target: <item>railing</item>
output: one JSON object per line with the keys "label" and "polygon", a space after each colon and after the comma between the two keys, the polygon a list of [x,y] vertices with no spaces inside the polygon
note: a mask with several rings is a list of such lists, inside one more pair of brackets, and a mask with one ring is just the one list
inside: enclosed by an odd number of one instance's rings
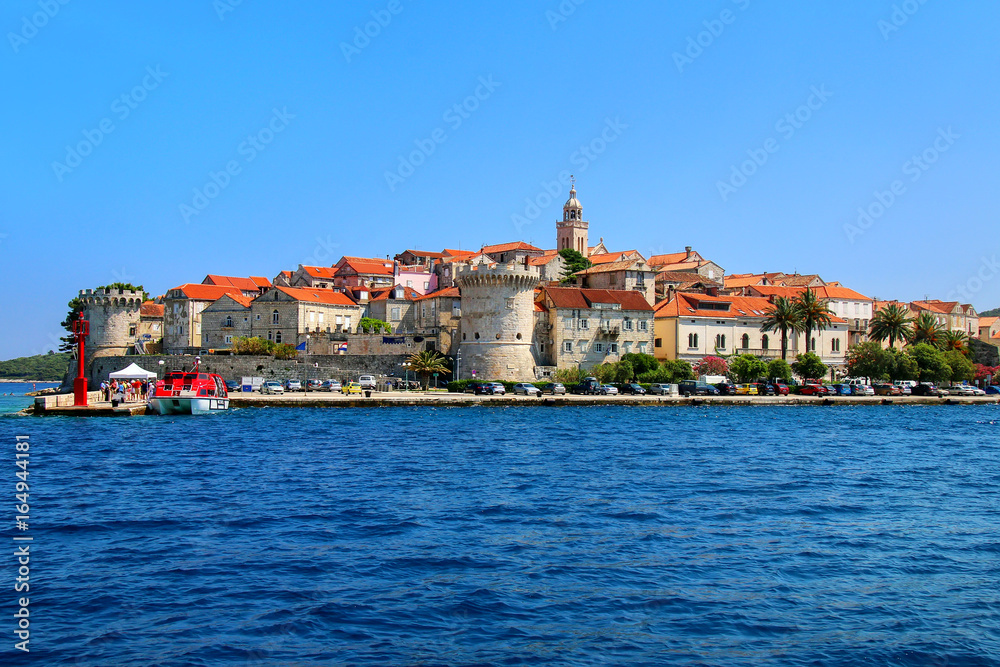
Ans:
{"label": "railing", "polygon": [[620,326],[602,326],[599,330],[599,334],[609,336],[618,336],[620,333]]}
{"label": "railing", "polygon": [[[775,349],[767,348],[769,349],[757,348],[746,348],[738,347],[733,351],[737,354],[749,354],[761,357],[776,358],[780,358],[781,352],[780,348]],[[789,355],[793,355],[793,351],[790,348],[788,351]]]}

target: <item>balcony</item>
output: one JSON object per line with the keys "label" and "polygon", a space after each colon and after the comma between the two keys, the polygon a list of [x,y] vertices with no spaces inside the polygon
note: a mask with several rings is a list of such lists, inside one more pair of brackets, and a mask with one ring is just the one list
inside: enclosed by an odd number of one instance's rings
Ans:
{"label": "balcony", "polygon": [[[733,351],[737,354],[749,354],[760,357],[767,358],[780,358],[781,354],[780,348],[775,349],[751,348],[737,348]],[[795,354],[791,348],[788,351],[789,356]]]}
{"label": "balcony", "polygon": [[616,325],[602,325],[598,330],[598,334],[605,336],[616,337],[620,335],[620,327]]}

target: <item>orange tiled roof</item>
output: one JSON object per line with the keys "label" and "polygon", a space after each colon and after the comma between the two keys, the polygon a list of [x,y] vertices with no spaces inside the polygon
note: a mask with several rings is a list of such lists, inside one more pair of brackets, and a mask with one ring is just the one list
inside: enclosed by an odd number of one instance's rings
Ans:
{"label": "orange tiled roof", "polygon": [[515,250],[542,251],[541,249],[524,242],[512,242],[497,245],[483,246],[480,252],[487,254],[500,253]]}
{"label": "orange tiled roof", "polygon": [[237,296],[243,297],[242,292],[239,288],[230,286],[199,284],[193,284],[189,283],[172,288],[169,292],[181,291],[186,298],[194,300],[209,301],[214,301],[224,295]]}
{"label": "orange tiled roof", "polygon": [[456,287],[447,287],[425,295],[419,295],[413,300],[416,301],[434,298],[444,297],[451,298],[460,298],[460,290]]}
{"label": "orange tiled roof", "polygon": [[540,266],[545,265],[555,260],[559,256],[556,254],[547,254],[541,256],[528,258],[528,264],[532,266]]}
{"label": "orange tiled roof", "polygon": [[404,253],[399,253],[402,254],[409,253],[416,257],[425,257],[435,259],[443,258],[445,256],[444,253],[438,252],[422,251],[416,250],[411,250],[409,249],[404,251]]}
{"label": "orange tiled roof", "polygon": [[445,257],[441,260],[446,263],[447,263],[465,260],[479,254],[479,251],[469,251],[451,250],[445,249],[444,252]]}
{"label": "orange tiled roof", "polygon": [[589,275],[601,273],[607,273],[626,270],[641,271],[653,273],[653,270],[647,267],[641,269],[636,265],[643,260],[623,260],[604,263],[592,267],[575,273],[574,275]]}
{"label": "orange tiled roof", "polygon": [[413,288],[400,285],[397,285],[392,288],[373,290],[371,291],[372,297],[369,301],[382,301],[389,300],[391,295],[396,289],[401,287],[403,290],[403,295],[401,300],[413,301],[422,296],[419,292],[416,292]]}
{"label": "orange tiled roof", "polygon": [[[217,275],[215,274],[208,274],[202,284],[221,286],[228,286],[235,287],[244,291],[257,291],[263,286],[270,286],[270,281],[262,278],[247,278]],[[258,282],[260,279],[265,281],[263,285]]]}
{"label": "orange tiled roof", "polygon": [[979,327],[988,326],[992,326],[996,322],[998,318],[994,316],[989,316],[985,317],[979,317]]}
{"label": "orange tiled roof", "polygon": [[296,288],[280,286],[274,288],[295,299],[293,300],[314,303],[319,303],[329,305],[338,305],[353,306],[357,304],[343,293],[325,289]]}
{"label": "orange tiled roof", "polygon": [[689,254],[685,251],[684,252],[672,253],[651,256],[647,262],[652,266],[661,266],[670,264],[674,264],[685,261]]}
{"label": "orange tiled roof", "polygon": [[394,263],[390,260],[344,256],[341,261],[343,265],[348,266],[358,274],[375,275],[393,275],[394,271]]}
{"label": "orange tiled roof", "polygon": [[335,277],[336,270],[332,267],[327,267],[307,266],[303,265],[302,270],[306,272],[310,277],[332,279]]}
{"label": "orange tiled roof", "polygon": [[152,301],[145,301],[140,306],[140,316],[145,317],[162,318],[164,315],[165,308],[163,304],[158,304]]}
{"label": "orange tiled roof", "polygon": [[591,255],[586,258],[594,265],[623,261],[629,259],[637,259],[642,257],[638,251],[633,249],[619,252],[613,252]]}
{"label": "orange tiled roof", "polygon": [[[728,296],[713,296],[678,292],[672,301],[664,301],[656,306],[656,318],[683,317],[697,317],[723,319],[750,318],[763,318],[772,306],[768,298],[758,297]],[[723,310],[703,307],[707,304],[721,304],[728,305],[728,309]],[[836,316],[831,316],[831,323],[843,323],[846,321]]]}
{"label": "orange tiled roof", "polygon": [[642,293],[632,290],[616,290],[588,289],[572,287],[547,287],[543,289],[556,308],[571,309],[590,309],[592,303],[600,303],[619,304],[624,310],[634,310],[653,311],[652,306],[647,302]]}

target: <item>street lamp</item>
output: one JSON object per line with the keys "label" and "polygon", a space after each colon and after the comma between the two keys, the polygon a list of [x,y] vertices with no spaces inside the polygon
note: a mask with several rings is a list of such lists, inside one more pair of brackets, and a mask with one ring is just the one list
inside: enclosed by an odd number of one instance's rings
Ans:
{"label": "street lamp", "polygon": [[404,382],[405,390],[409,392],[408,374],[410,365],[409,362],[402,362],[402,366],[404,369]]}
{"label": "street lamp", "polygon": [[158,379],[162,379],[162,374],[164,370],[163,366],[164,368],[165,361],[161,359],[161,360],[158,361],[160,375],[158,375]]}

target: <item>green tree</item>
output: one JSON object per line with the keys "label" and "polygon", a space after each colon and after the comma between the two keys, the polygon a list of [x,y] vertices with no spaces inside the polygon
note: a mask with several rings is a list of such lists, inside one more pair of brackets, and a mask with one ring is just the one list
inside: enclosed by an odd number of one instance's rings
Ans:
{"label": "green tree", "polygon": [[943,332],[940,341],[942,350],[952,350],[960,352],[964,355],[968,355],[969,347],[968,337],[964,332],[949,330]]}
{"label": "green tree", "polygon": [[450,373],[444,358],[440,353],[432,350],[425,350],[412,354],[407,360],[410,365],[410,369],[424,378],[424,389],[426,390],[430,376],[435,373],[442,375]]}
{"label": "green tree", "polygon": [[561,283],[567,283],[572,281],[576,272],[585,270],[591,267],[592,263],[578,251],[566,248],[559,251],[559,255],[563,258],[565,265],[562,275]]}
{"label": "green tree", "polygon": [[891,304],[876,312],[870,323],[870,335],[872,339],[880,342],[888,339],[890,348],[894,348],[896,340],[904,341],[908,340],[912,334],[913,319],[909,317],[909,309],[897,304]]}
{"label": "green tree", "polygon": [[827,305],[827,301],[819,298],[813,290],[807,288],[800,296],[794,299],[795,308],[798,313],[801,324],[801,329],[805,334],[805,348],[807,353],[815,351],[811,349],[811,335],[813,330],[821,331],[830,325],[833,313]]}
{"label": "green tree", "polygon": [[79,319],[79,315],[83,310],[84,303],[78,296],[68,302],[69,311],[65,319],[61,322],[61,326],[67,331],[67,335],[60,338],[59,352],[69,352],[75,349],[77,344],[76,338],[72,333],[73,322]]}
{"label": "green tree", "polygon": [[391,333],[392,331],[391,325],[387,322],[375,318],[367,317],[362,317],[359,323],[359,330],[366,333]]}
{"label": "green tree", "polygon": [[767,363],[755,355],[749,354],[744,354],[729,360],[729,374],[736,382],[743,383],[748,383],[753,381],[766,375],[768,368]]}
{"label": "green tree", "polygon": [[295,358],[297,355],[297,351],[293,345],[281,343],[283,344],[276,344],[273,351],[274,359],[287,360]]}
{"label": "green tree", "polygon": [[787,383],[792,381],[792,371],[790,366],[785,359],[773,359],[768,363],[767,370],[767,378],[774,380],[781,380]]}
{"label": "green tree", "polygon": [[656,370],[660,368],[660,364],[656,358],[652,355],[633,353],[627,353],[620,358],[622,362],[628,361],[633,367],[635,375],[637,376],[647,372]]}
{"label": "green tree", "polygon": [[812,353],[798,354],[795,362],[790,365],[795,374],[804,379],[815,379],[822,380],[825,376],[827,371],[827,367],[816,354]]}
{"label": "green tree", "polygon": [[910,340],[911,344],[916,344],[925,343],[940,349],[944,332],[942,326],[938,323],[937,318],[927,311],[920,314],[914,322],[912,334]]}
{"label": "green tree", "polygon": [[615,364],[614,378],[614,382],[623,384],[631,382],[635,374],[633,364],[627,360],[622,360]]}
{"label": "green tree", "polygon": [[579,383],[585,375],[579,368],[574,367],[570,368],[557,369],[555,373],[555,381],[566,384],[566,385]]}
{"label": "green tree", "polygon": [[691,380],[695,378],[694,371],[690,363],[684,360],[668,360],[663,362],[663,369],[668,373],[669,379],[665,382],[678,383],[685,380]]}
{"label": "green tree", "polygon": [[590,375],[597,379],[600,383],[605,384],[614,381],[616,373],[616,365],[613,363],[602,363],[604,364],[595,365],[590,371]]}
{"label": "green tree", "polygon": [[973,362],[964,355],[961,351],[954,349],[943,351],[942,356],[944,361],[951,369],[949,380],[954,383],[970,382],[974,380],[975,376],[975,366]]}
{"label": "green tree", "polygon": [[275,344],[271,341],[258,337],[240,337],[238,336],[233,338],[230,349],[233,354],[240,355],[274,355]]}
{"label": "green tree", "polygon": [[848,373],[851,377],[867,377],[875,380],[890,379],[895,369],[895,359],[891,352],[882,348],[881,343],[874,341],[868,341],[855,346],[847,352],[846,361]]}
{"label": "green tree", "polygon": [[781,332],[781,360],[787,359],[788,339],[789,332],[793,334],[800,331],[802,325],[799,311],[791,300],[785,297],[776,297],[770,309],[766,312],[766,316],[761,326],[761,332]]}
{"label": "green tree", "polygon": [[919,367],[915,360],[908,354],[899,350],[890,350],[893,358],[893,369],[890,374],[893,380],[917,380],[919,377]]}
{"label": "green tree", "polygon": [[951,378],[952,370],[945,360],[942,352],[933,345],[928,343],[918,343],[913,345],[908,349],[907,353],[917,366],[918,374],[917,379],[922,382],[945,382]]}

